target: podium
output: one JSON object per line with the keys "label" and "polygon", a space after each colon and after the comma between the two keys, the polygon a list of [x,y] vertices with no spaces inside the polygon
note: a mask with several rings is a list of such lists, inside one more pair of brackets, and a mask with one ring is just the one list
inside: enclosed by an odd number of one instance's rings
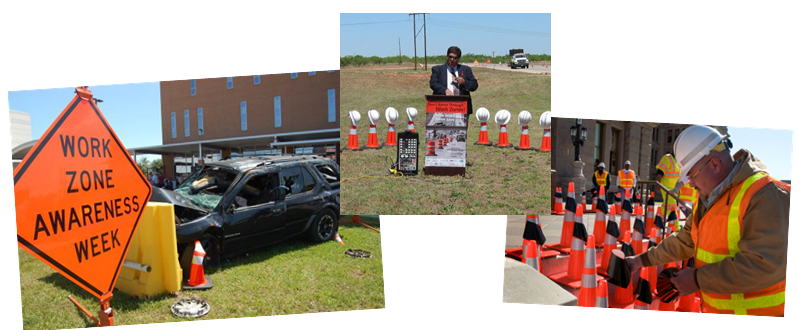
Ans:
{"label": "podium", "polygon": [[444,176],[465,175],[466,163],[466,148],[468,121],[467,112],[467,103],[471,96],[426,95],[426,128],[425,139],[426,153],[424,165],[426,175],[439,175]]}

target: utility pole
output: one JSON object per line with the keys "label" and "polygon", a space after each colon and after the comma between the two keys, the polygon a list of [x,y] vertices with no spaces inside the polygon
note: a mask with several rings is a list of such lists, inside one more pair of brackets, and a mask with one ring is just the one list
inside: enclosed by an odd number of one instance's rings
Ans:
{"label": "utility pole", "polygon": [[401,45],[401,38],[397,38],[399,39],[399,63],[401,66],[402,62]]}
{"label": "utility pole", "polygon": [[427,53],[426,34],[426,13],[422,15],[424,15],[424,47],[425,65],[425,72],[428,68],[427,61]]}
{"label": "utility pole", "polygon": [[416,14],[414,13],[410,13],[412,14],[408,14],[413,16],[413,25],[414,53],[414,70],[417,70],[417,57],[416,38],[417,34],[416,33]]}

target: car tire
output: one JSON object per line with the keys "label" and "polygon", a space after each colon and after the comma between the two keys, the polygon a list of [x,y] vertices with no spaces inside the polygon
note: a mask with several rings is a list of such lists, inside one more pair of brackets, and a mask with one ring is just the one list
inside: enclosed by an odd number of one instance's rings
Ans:
{"label": "car tire", "polygon": [[317,214],[308,231],[309,238],[314,242],[318,243],[332,240],[337,232],[338,228],[338,216],[330,208],[325,208]]}

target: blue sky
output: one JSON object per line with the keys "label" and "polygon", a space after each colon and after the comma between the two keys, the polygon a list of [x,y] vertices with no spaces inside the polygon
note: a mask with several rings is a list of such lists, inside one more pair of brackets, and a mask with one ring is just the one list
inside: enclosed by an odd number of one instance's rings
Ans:
{"label": "blue sky", "polygon": [[793,140],[793,130],[766,129],[762,129],[728,126],[728,133],[733,144],[733,153],[740,149],[748,149],[767,166],[769,174],[781,180],[791,179]]}
{"label": "blue sky", "polygon": [[[96,98],[103,100],[98,106],[124,145],[128,148],[157,145],[162,143],[160,109],[160,91],[158,82],[147,83],[125,84],[98,86],[88,86]],[[74,97],[74,87],[63,88],[19,91],[12,91],[8,93],[9,109],[29,113],[31,117],[31,131],[33,139],[38,139]]]}
{"label": "blue sky", "polygon": [[[489,55],[493,53],[505,55],[510,49],[521,48],[531,54],[551,54],[551,14],[438,14],[427,14],[427,55],[443,55],[448,47],[454,45],[459,46],[464,53],[483,54]],[[392,14],[341,14],[340,20],[341,56],[350,55],[377,56],[393,56],[399,54],[399,38],[401,38],[401,53],[413,57],[413,18],[406,13],[394,13]],[[417,37],[418,55],[423,58],[424,44],[423,31]],[[416,29],[420,31],[422,24],[422,16],[417,16]],[[377,24],[363,24],[361,23],[386,22]]]}

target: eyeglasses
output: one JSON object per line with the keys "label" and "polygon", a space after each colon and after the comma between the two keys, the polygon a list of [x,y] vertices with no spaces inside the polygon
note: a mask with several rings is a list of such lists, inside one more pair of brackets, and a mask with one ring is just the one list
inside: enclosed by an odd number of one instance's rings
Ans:
{"label": "eyeglasses", "polygon": [[456,60],[460,58],[456,56],[455,56],[448,56],[449,59],[453,59]]}
{"label": "eyeglasses", "polygon": [[711,159],[705,163],[701,168],[692,175],[689,176],[689,177],[691,181],[695,181],[695,179],[700,171],[711,161]]}

